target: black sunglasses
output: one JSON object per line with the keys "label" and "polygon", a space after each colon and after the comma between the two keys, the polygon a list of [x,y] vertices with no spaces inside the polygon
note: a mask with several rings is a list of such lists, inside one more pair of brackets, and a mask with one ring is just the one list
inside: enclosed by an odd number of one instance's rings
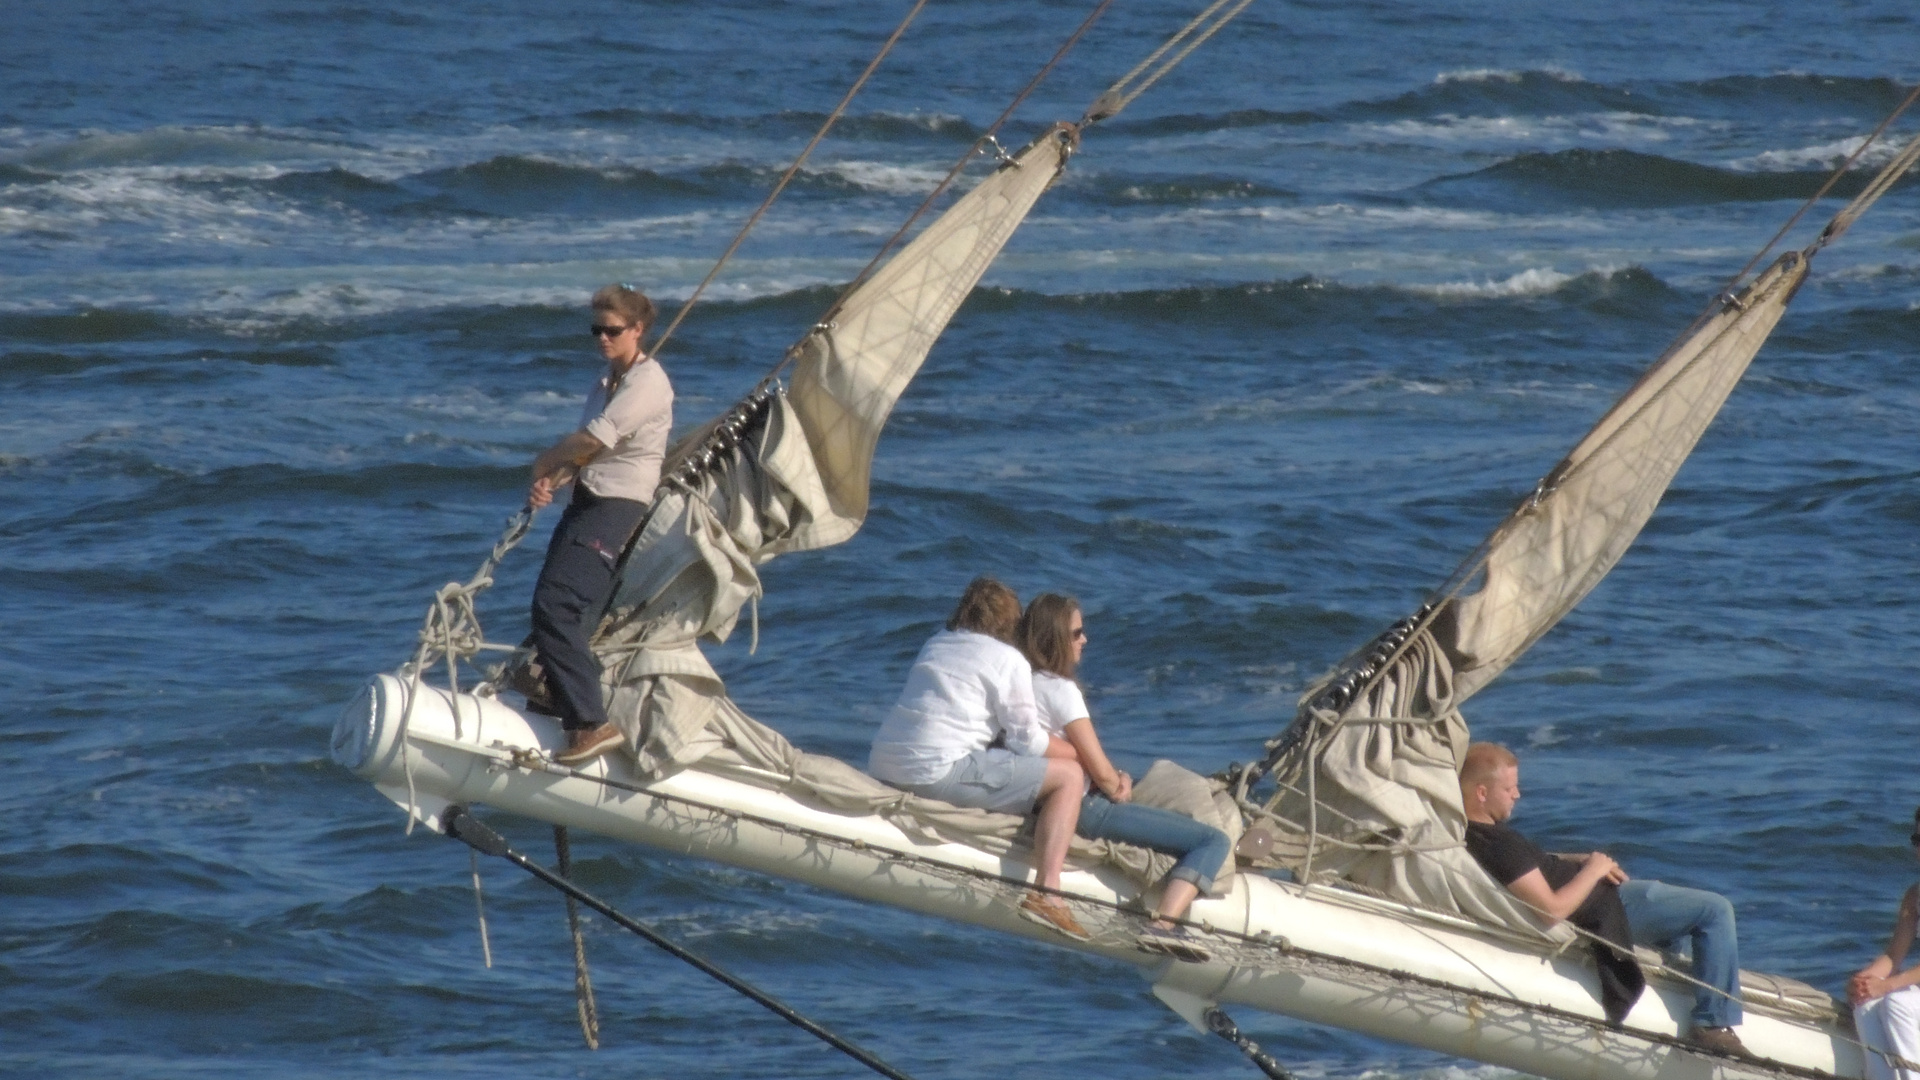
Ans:
{"label": "black sunglasses", "polygon": [[596,338],[615,338],[633,328],[631,325],[623,326],[607,326],[593,323],[590,327],[590,334]]}

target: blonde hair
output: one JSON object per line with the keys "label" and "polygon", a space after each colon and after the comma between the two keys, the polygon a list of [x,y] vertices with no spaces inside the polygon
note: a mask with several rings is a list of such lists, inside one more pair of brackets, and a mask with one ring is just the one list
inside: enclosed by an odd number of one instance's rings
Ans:
{"label": "blonde hair", "polygon": [[1502,769],[1519,766],[1518,759],[1508,748],[1501,744],[1490,742],[1477,742],[1470,745],[1461,768],[1460,781],[1464,789],[1490,782]]}

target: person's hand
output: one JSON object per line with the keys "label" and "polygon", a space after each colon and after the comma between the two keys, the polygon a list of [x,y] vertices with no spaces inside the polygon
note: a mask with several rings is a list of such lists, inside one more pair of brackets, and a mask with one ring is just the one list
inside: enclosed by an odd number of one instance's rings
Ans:
{"label": "person's hand", "polygon": [[527,505],[534,510],[539,510],[550,504],[553,499],[553,482],[551,476],[542,476],[535,480],[530,487],[527,498]]}
{"label": "person's hand", "polygon": [[1857,1006],[1867,1001],[1884,996],[1887,992],[1887,979],[1877,975],[1869,969],[1855,973],[1850,979],[1848,985],[1848,996],[1850,1004]]}
{"label": "person's hand", "polygon": [[1117,778],[1116,791],[1109,796],[1114,803],[1124,803],[1130,801],[1132,793],[1132,781],[1130,775],[1123,771],[1117,771]]}
{"label": "person's hand", "polygon": [[1626,875],[1612,858],[1603,852],[1592,852],[1584,859],[1584,868],[1597,873],[1600,879],[1618,884],[1627,880]]}

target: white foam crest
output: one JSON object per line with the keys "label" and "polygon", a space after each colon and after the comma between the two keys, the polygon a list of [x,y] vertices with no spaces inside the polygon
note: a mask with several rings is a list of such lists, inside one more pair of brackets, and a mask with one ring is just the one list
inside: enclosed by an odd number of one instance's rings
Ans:
{"label": "white foam crest", "polygon": [[862,189],[888,195],[925,195],[946,176],[947,169],[921,165],[905,165],[893,163],[869,161],[840,161],[820,166],[821,174],[837,177]]}
{"label": "white foam crest", "polygon": [[1158,223],[1197,223],[1212,220],[1252,219],[1280,224],[1343,228],[1357,224],[1393,228],[1463,230],[1511,229],[1516,227],[1588,230],[1594,227],[1588,218],[1562,215],[1546,216],[1514,215],[1490,211],[1432,206],[1368,206],[1339,202],[1303,206],[1209,206],[1181,208],[1153,220]]}
{"label": "white foam crest", "polygon": [[[516,307],[578,307],[593,288],[613,280],[645,281],[651,296],[668,303],[686,299],[712,264],[704,258],[656,258],[513,264],[437,264],[147,271],[59,278],[63,293],[33,295],[29,279],[0,279],[0,311],[43,313],[98,305],[109,296],[115,309],[154,310],[203,319],[241,337],[272,331],[290,322],[316,321],[325,323],[453,308]],[[859,259],[737,259],[706,295],[710,300],[739,302],[786,294],[803,288],[842,283],[860,268]]]}
{"label": "white foam crest", "polygon": [[1435,77],[1433,85],[1445,85],[1455,83],[1519,83],[1529,75],[1539,75],[1564,83],[1580,83],[1585,81],[1579,74],[1554,65],[1525,69],[1473,68],[1442,72]]}
{"label": "white foam crest", "polygon": [[1544,143],[1564,146],[1582,142],[1657,144],[1671,142],[1677,131],[1712,130],[1728,127],[1724,122],[1685,117],[1656,116],[1620,111],[1547,116],[1464,116],[1453,114],[1349,125],[1349,131],[1361,137],[1444,144],[1505,142],[1537,149]]}
{"label": "white foam crest", "polygon": [[[1825,170],[1836,168],[1865,141],[1865,136],[1846,138],[1813,146],[1765,151],[1755,155],[1726,162],[1725,167],[1734,171],[1751,172],[1787,172]],[[1855,164],[1854,169],[1876,168],[1884,165],[1899,153],[1903,143],[1896,140],[1883,140],[1867,151]]]}
{"label": "white foam crest", "polygon": [[[179,186],[170,180],[145,176],[136,171],[78,175],[60,182],[35,186],[0,214],[0,236],[34,231],[55,233],[78,232],[114,224],[141,224],[162,242],[209,241],[225,245],[256,246],[266,242],[261,230],[271,226],[311,229],[314,219],[299,208],[272,201],[243,198],[232,193],[216,194]],[[92,242],[102,245],[124,242],[126,238],[100,236]]]}
{"label": "white foam crest", "polygon": [[1529,268],[1504,279],[1473,282],[1453,282],[1411,286],[1411,291],[1441,297],[1508,297],[1545,294],[1553,292],[1576,277],[1547,268]]}
{"label": "white foam crest", "polygon": [[906,111],[906,112],[881,110],[868,115],[874,118],[885,119],[904,122],[932,133],[937,133],[952,127],[964,125],[968,122],[965,117],[958,114],[939,112]]}

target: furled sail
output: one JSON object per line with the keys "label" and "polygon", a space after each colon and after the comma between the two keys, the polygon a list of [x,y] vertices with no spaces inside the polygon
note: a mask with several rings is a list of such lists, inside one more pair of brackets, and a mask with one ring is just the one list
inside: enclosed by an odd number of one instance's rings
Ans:
{"label": "furled sail", "polygon": [[1433,599],[1347,660],[1330,678],[1306,692],[1293,726],[1269,744],[1266,762],[1242,774],[1242,792],[1264,772],[1279,786],[1265,806],[1282,860],[1304,875],[1337,877],[1414,902],[1522,929],[1536,925],[1508,894],[1479,872],[1462,845],[1465,823],[1456,777],[1469,737],[1458,706],[1500,674],[1580,601],[1619,560],[1651,515],[1672,479],[1777,323],[1808,271],[1805,254],[1785,254],[1736,295],[1726,298],[1665,353],[1493,533]]}
{"label": "furled sail", "polygon": [[666,475],[648,517],[625,553],[615,591],[594,643],[602,663],[610,717],[623,728],[645,772],[681,768],[731,740],[728,727],[751,722],[728,701],[724,686],[697,646],[699,639],[726,640],[744,607],[762,593],[757,567],[777,554],[832,545],[850,538],[865,521],[872,457],[885,420],[948,321],[1046,188],[1058,177],[1075,145],[1077,128],[1058,124],[979,183],[854,291],[791,351],[790,387],[783,390],[770,379],[727,413],[689,436],[669,452]]}

